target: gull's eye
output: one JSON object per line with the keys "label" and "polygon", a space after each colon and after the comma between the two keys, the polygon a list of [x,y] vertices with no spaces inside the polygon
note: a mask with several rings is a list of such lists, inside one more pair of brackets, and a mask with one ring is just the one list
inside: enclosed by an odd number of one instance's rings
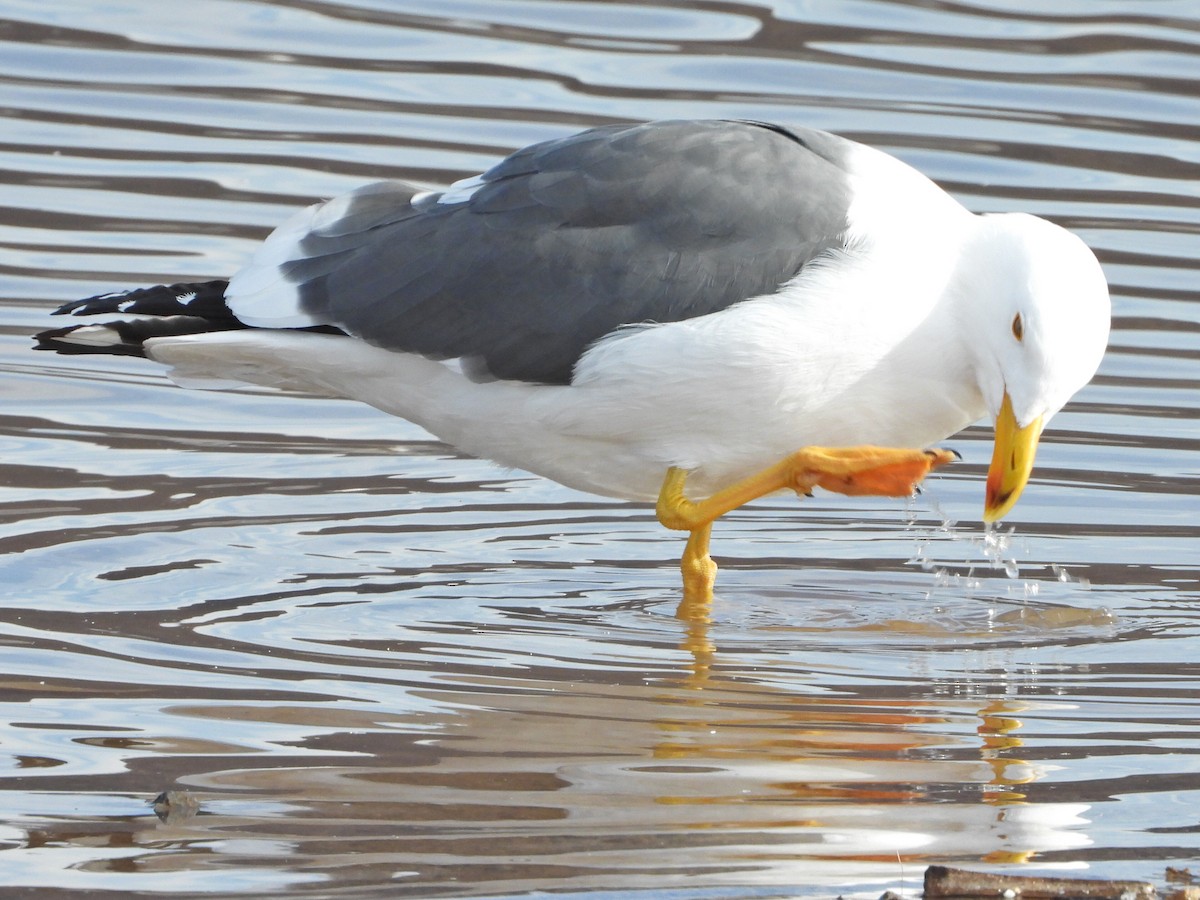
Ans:
{"label": "gull's eye", "polygon": [[1014,336],[1018,342],[1022,341],[1024,331],[1022,318],[1019,312],[1017,313],[1012,321],[1011,329]]}

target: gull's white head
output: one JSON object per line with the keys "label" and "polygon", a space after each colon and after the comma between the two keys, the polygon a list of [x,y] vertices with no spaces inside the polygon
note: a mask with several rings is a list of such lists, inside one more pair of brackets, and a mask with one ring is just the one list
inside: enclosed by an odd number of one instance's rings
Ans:
{"label": "gull's white head", "polygon": [[988,476],[984,518],[992,522],[1010,511],[1029,477],[1041,429],[1096,372],[1107,345],[1111,313],[1107,283],[1095,255],[1077,236],[1047,221],[1024,213],[980,216],[977,233],[968,238],[969,252],[963,255],[968,271],[960,273],[967,331],[973,348],[976,380],[996,428],[996,444]]}

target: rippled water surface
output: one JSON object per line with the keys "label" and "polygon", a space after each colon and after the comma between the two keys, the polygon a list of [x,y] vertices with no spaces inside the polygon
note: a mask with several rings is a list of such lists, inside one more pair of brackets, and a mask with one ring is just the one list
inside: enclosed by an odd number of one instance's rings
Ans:
{"label": "rippled water surface", "polygon": [[[566,0],[190,0],[0,2],[0,758],[0,884],[19,895],[495,896],[554,890],[582,896],[761,897],[914,890],[927,863],[1163,881],[1167,866],[1200,868],[1200,630],[1197,390],[1200,386],[1200,12],[1186,0],[1023,2],[570,2]],[[1113,287],[1115,336],[1099,377],[1054,422],[1010,534],[986,539],[978,523],[990,433],[977,427],[949,442],[966,456],[914,503],[829,497],[762,501],[718,524],[719,595],[708,624],[676,619],[679,536],[660,529],[649,508],[601,500],[456,454],[410,425],[353,404],[259,391],[181,392],[145,361],[32,354],[28,338],[57,303],[106,289],[228,275],[291,209],[381,176],[439,185],[479,170],[513,148],[603,122],[681,116],[734,116],[809,123],[876,144],[921,167],[974,210],[1030,210],[1073,228],[1098,251]]]}

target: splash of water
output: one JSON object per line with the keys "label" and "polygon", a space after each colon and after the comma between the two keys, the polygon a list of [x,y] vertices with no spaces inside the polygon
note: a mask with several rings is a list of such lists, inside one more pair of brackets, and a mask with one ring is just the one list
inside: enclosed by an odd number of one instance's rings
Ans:
{"label": "splash of water", "polygon": [[[924,510],[919,510],[911,501],[906,510],[906,525],[916,536],[914,551],[909,563],[933,574],[934,584],[931,594],[938,589],[952,589],[972,595],[984,589],[984,581],[976,572],[981,566],[987,571],[1002,572],[1007,580],[1006,595],[1027,600],[1037,597],[1041,592],[1044,580],[1033,577],[1023,577],[1015,526],[1002,527],[994,523],[985,523],[981,531],[961,527],[928,492],[922,495]],[[1057,583],[1068,584],[1085,590],[1091,587],[1087,577],[1075,577],[1062,565],[1053,562],[1047,566]],[[962,548],[963,563],[939,562],[934,550],[944,560],[947,548]],[[935,524],[919,521],[922,513],[932,513],[936,520]],[[980,563],[970,564],[971,557],[981,559]]]}

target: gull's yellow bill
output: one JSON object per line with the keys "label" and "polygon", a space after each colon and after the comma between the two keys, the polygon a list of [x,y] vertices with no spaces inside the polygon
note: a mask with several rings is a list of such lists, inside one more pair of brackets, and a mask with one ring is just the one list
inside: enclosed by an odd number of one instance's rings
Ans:
{"label": "gull's yellow bill", "polygon": [[984,515],[984,522],[997,521],[1007,514],[1016,503],[1031,474],[1038,443],[1044,424],[1043,417],[1039,416],[1022,428],[1016,420],[1009,395],[1005,392],[999,414],[996,420],[994,452],[987,476]]}

